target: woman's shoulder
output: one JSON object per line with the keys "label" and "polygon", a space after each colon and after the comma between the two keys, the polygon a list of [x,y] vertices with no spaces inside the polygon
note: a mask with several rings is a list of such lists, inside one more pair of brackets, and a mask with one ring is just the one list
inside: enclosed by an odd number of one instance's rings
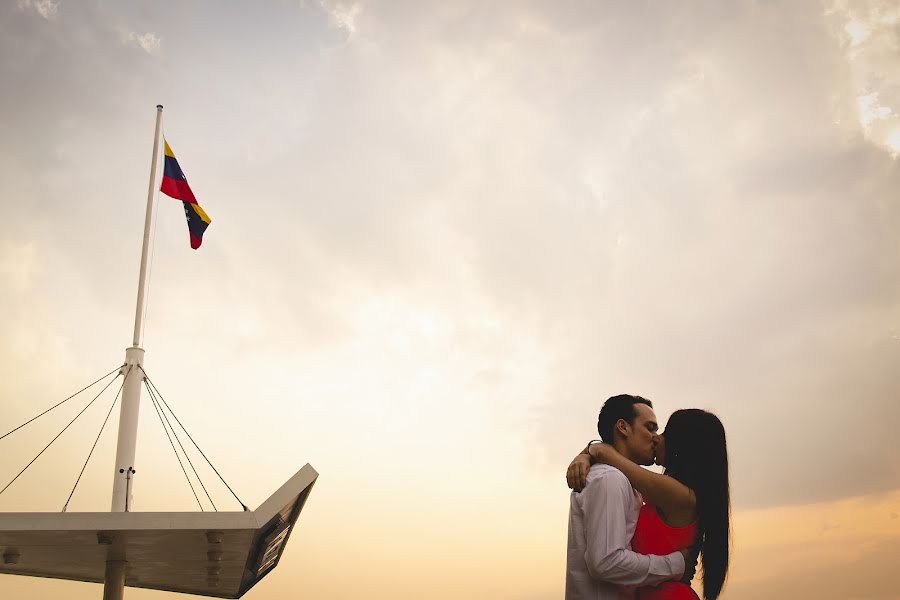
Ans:
{"label": "woman's shoulder", "polygon": [[661,525],[669,529],[680,530],[685,530],[697,527],[697,517],[696,512],[691,510],[679,511],[674,514],[668,514],[661,508],[649,502],[645,501],[641,508],[641,518],[646,520],[658,522]]}

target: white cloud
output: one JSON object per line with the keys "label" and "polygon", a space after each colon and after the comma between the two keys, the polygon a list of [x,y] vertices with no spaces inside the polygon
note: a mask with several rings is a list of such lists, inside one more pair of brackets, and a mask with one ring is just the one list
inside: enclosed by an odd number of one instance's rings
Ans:
{"label": "white cloud", "polygon": [[860,121],[868,132],[876,121],[887,119],[894,115],[892,108],[879,104],[878,91],[858,97],[859,115]]}
{"label": "white cloud", "polygon": [[[893,273],[894,236],[884,234],[895,220],[884,190],[895,189],[878,160],[890,160],[861,139],[858,96],[846,86],[846,50],[822,26],[820,5],[776,9],[749,2],[746,14],[725,8],[708,13],[672,4],[667,11],[636,12],[621,5],[587,4],[577,20],[568,11],[535,1],[514,10],[485,3],[463,5],[455,13],[416,3],[324,3],[344,29],[378,45],[337,44],[299,59],[281,46],[250,45],[231,71],[216,62],[227,38],[192,41],[198,48],[192,76],[234,82],[233,107],[253,118],[237,120],[231,145],[196,143],[189,166],[194,190],[215,201],[208,209],[215,222],[198,260],[209,261],[220,240],[254,258],[252,269],[229,257],[183,277],[197,294],[224,281],[239,292],[227,303],[217,295],[199,320],[191,310],[183,323],[195,333],[232,323],[241,342],[234,352],[263,346],[293,357],[293,340],[317,347],[380,338],[383,331],[361,329],[346,316],[366,305],[347,289],[378,296],[429,297],[408,314],[422,314],[421,327],[441,332],[441,324],[459,319],[458,288],[476,295],[469,305],[488,317],[502,317],[496,336],[547,350],[540,359],[548,401],[527,400],[536,450],[562,460],[573,450],[563,442],[592,410],[588,398],[611,390],[633,388],[654,396],[669,408],[699,403],[758,424],[767,409],[757,397],[775,397],[782,388],[807,398],[865,376],[878,393],[890,392],[895,382],[885,373],[868,373],[861,358],[894,351],[869,345],[894,300],[886,273]],[[68,154],[40,164],[32,159],[63,143],[79,148],[88,134],[97,148],[126,144],[113,126],[89,127],[80,136],[57,127],[70,103],[52,104],[70,90],[74,94],[103,87],[132,91],[118,106],[140,103],[154,74],[136,52],[119,53],[117,70],[59,68],[58,77],[35,69],[19,79],[30,98],[41,98],[42,111],[29,116],[8,156],[27,156],[44,188],[21,196],[54,208],[45,214],[46,239],[71,241],[66,219],[93,215],[84,227],[91,230],[108,211],[82,204],[54,202],[70,189],[89,189],[76,159]],[[213,121],[195,107],[204,105],[210,85],[169,85],[183,106],[181,136],[197,135]],[[121,25],[123,42],[158,48],[157,32],[178,45],[188,39],[150,22]],[[177,321],[179,301],[166,304],[160,287],[155,288],[149,316]],[[760,474],[757,454],[736,437],[736,465]],[[886,117],[891,90],[874,89],[867,109]],[[267,198],[277,220],[246,209],[245,198]],[[832,126],[831,104],[840,104],[851,142]],[[783,475],[767,472],[756,496],[770,502],[783,500],[763,485]],[[172,225],[179,249],[185,236],[183,218],[176,210]],[[97,255],[80,255],[76,264],[95,270],[105,262]],[[134,183],[117,175],[104,185],[117,194]],[[320,12],[318,26],[329,41],[339,38]],[[813,383],[814,365],[841,363]],[[130,108],[127,127],[147,127]],[[92,298],[87,307],[107,308],[106,297]],[[143,181],[145,167],[139,160],[134,181]],[[39,71],[44,88],[28,88]],[[412,353],[406,367],[418,373]],[[243,161],[249,147],[256,162]]]}
{"label": "white cloud", "polygon": [[895,154],[900,153],[900,127],[896,128],[887,136],[886,141],[887,144],[892,150]]}
{"label": "white cloud", "polygon": [[32,9],[43,18],[49,20],[54,18],[57,16],[59,8],[59,3],[52,0],[17,0],[17,5],[18,9],[23,11],[28,9]]}
{"label": "white cloud", "polygon": [[867,0],[860,2],[835,2],[827,13],[828,17],[836,20],[835,34],[844,47],[849,75],[849,84],[857,97],[858,116],[865,138],[896,156],[900,145],[897,132],[900,128],[900,117],[894,109],[900,105],[900,70],[895,59],[897,46],[896,31],[900,18],[900,8],[894,3],[888,3],[877,0]]}
{"label": "white cloud", "polygon": [[319,4],[329,15],[334,24],[348,32],[351,36],[357,31],[357,20],[363,9],[362,2],[348,2],[341,0],[319,0]]}
{"label": "white cloud", "polygon": [[132,31],[127,33],[125,37],[126,43],[142,48],[147,53],[152,55],[159,51],[161,44],[160,38],[155,34],[151,32],[140,34]]}
{"label": "white cloud", "polygon": [[871,36],[871,29],[865,24],[854,20],[852,20],[845,25],[844,29],[850,37],[851,46],[858,46]]}

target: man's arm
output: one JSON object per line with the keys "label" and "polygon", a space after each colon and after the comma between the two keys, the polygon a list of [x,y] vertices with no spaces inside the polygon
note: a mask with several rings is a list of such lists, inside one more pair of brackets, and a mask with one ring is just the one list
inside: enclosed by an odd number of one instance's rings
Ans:
{"label": "man's arm", "polygon": [[632,586],[653,585],[669,580],[680,579],[685,569],[685,559],[681,551],[664,556],[639,554],[632,551],[626,529],[626,508],[633,492],[626,478],[618,472],[610,470],[588,484],[582,492],[586,546],[585,561],[589,572],[593,578],[617,584]]}

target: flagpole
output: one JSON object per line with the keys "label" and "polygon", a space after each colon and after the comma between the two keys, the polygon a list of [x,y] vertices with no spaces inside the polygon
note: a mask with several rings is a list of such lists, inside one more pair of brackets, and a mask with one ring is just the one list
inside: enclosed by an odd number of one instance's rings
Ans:
{"label": "flagpole", "polygon": [[133,340],[133,347],[140,347],[142,340],[142,331],[145,308],[146,275],[148,258],[148,252],[155,194],[158,187],[156,180],[157,172],[157,164],[159,153],[159,143],[161,128],[161,122],[163,106],[157,105],[157,114],[149,185],[141,259],[138,291]]}
{"label": "flagpole", "polygon": [[[111,512],[130,512],[132,508],[132,499],[137,432],[141,391],[141,385],[144,380],[143,367],[144,350],[141,346],[143,319],[145,308],[148,253],[156,187],[161,121],[163,106],[157,105],[156,121],[141,258],[133,341],[132,346],[126,349],[126,359],[120,373],[124,375],[112,495]],[[108,553],[104,583],[104,600],[123,600],[127,563],[127,558],[122,554],[121,545],[112,540]]]}
{"label": "flagpole", "polygon": [[131,510],[135,470],[135,458],[137,431],[142,382],[144,378],[142,370],[144,355],[144,350],[141,346],[143,321],[146,300],[147,268],[151,226],[153,218],[155,192],[157,187],[157,165],[159,156],[162,110],[162,105],[158,105],[146,211],[134,328],[133,345],[126,349],[126,359],[122,371],[125,376],[121,406],[111,507],[111,512],[127,512]]}

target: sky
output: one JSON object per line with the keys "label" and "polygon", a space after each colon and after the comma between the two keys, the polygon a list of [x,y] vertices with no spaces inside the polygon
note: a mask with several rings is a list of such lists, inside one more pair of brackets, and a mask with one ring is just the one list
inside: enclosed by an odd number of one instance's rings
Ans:
{"label": "sky", "polygon": [[[144,339],[146,372],[240,498],[253,509],[307,462],[321,473],[278,568],[249,593],[247,598],[449,598],[544,600],[563,596],[568,495],[563,473],[570,460],[595,435],[596,416],[605,397],[630,392],[652,399],[661,423],[677,408],[701,407],[719,414],[728,434],[734,533],[731,569],[723,599],[899,600],[891,572],[900,557],[900,460],[894,428],[900,415],[900,5],[886,1],[736,1],[274,0],[268,2],[3,0],[0,7],[0,426],[4,433],[119,365],[131,338],[157,104],[162,104],[164,133],[212,223],[199,250],[190,250],[182,206],[164,195],[158,198]],[[0,498],[5,512],[61,510],[111,401],[105,395]],[[149,401],[143,398],[136,463],[136,510],[199,510]],[[87,401],[77,399],[1,441],[4,486]],[[115,410],[67,510],[104,511],[109,508],[117,415]],[[0,587],[6,597],[98,598],[99,585],[3,576]],[[240,509],[211,473],[201,473],[220,509]],[[173,597],[160,591],[127,590],[130,600]]]}

